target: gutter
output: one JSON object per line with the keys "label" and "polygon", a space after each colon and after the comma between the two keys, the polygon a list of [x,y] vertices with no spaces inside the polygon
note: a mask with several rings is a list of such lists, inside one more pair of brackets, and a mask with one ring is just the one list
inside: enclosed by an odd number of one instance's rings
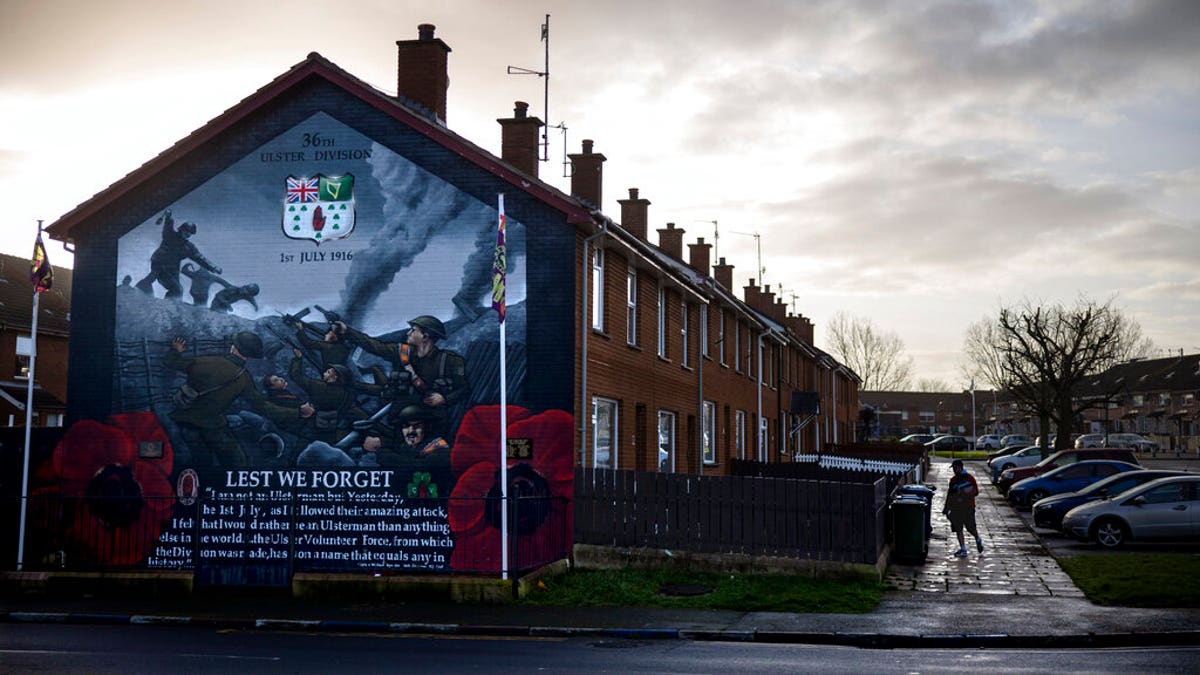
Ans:
{"label": "gutter", "polygon": [[[591,269],[589,248],[592,242],[603,237],[608,234],[608,222],[602,222],[599,231],[585,238],[582,245],[582,253],[581,316],[581,387],[580,410],[580,465],[586,467],[587,428],[590,415],[586,406],[587,392],[588,356],[588,335],[591,329],[589,321],[590,315],[589,301],[590,297],[589,286]],[[613,448],[615,466],[615,456],[616,448]]]}

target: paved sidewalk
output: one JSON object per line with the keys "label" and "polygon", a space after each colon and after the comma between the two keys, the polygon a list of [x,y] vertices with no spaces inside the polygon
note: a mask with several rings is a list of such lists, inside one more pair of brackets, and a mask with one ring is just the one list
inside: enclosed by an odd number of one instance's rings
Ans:
{"label": "paved sidewalk", "polygon": [[984,478],[978,503],[978,519],[986,550],[962,560],[951,557],[957,545],[940,510],[950,463],[935,461],[928,479],[937,486],[930,557],[925,565],[893,566],[886,577],[892,589],[870,614],[809,614],[616,607],[539,607],[519,605],[479,605],[414,601],[297,600],[286,596],[223,591],[182,598],[157,597],[150,593],[64,597],[12,594],[0,601],[0,622],[47,622],[185,625],[233,630],[318,631],[521,637],[588,637],[600,639],[679,639],[821,644],[884,648],[919,647],[1102,647],[1200,644],[1200,608],[1150,609],[1096,606],[1084,598],[1022,520]]}
{"label": "paved sidewalk", "polygon": [[893,589],[935,593],[1067,597],[1082,598],[1083,594],[1042,545],[1037,537],[988,479],[983,462],[967,462],[967,468],[976,477],[981,491],[977,501],[977,525],[986,548],[982,554],[977,553],[971,537],[967,535],[969,558],[956,558],[952,555],[958,548],[957,540],[941,512],[946,488],[951,472],[949,462],[937,461],[932,464],[926,483],[935,488],[929,555],[924,565],[891,565],[885,581]]}

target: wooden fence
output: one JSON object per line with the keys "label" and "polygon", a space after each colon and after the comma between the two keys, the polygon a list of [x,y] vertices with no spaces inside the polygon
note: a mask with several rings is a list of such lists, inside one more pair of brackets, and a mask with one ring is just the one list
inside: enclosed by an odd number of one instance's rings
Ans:
{"label": "wooden fence", "polygon": [[841,482],[746,476],[702,476],[577,468],[575,478],[575,543],[630,548],[644,547],[706,553],[732,553],[875,564],[885,547],[887,482],[882,476],[870,482]]}

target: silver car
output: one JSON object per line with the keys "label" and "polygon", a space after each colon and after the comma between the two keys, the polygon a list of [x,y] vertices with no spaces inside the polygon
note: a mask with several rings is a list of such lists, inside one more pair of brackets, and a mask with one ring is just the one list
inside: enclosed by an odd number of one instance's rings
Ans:
{"label": "silver car", "polygon": [[1115,548],[1132,539],[1200,539],[1200,474],[1158,479],[1103,500],[1082,505],[1071,510],[1064,516],[1062,530],[1083,541],[1094,540],[1105,548]]}

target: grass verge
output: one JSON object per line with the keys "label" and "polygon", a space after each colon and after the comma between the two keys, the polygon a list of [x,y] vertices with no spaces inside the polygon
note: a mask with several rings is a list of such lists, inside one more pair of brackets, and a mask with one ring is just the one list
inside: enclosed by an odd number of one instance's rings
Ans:
{"label": "grass verge", "polygon": [[1085,555],[1062,557],[1057,560],[1090,601],[1099,605],[1161,608],[1200,607],[1200,583],[1195,582],[1200,576],[1200,554],[1150,554],[1124,553],[1120,555]]}
{"label": "grass verge", "polygon": [[[623,606],[809,613],[865,613],[874,610],[882,596],[883,588],[881,584],[864,580],[835,580],[776,575],[739,575],[700,573],[672,569],[650,570],[573,570],[564,575],[545,579],[520,602],[531,605],[576,606]],[[710,587],[712,591],[701,595],[674,595],[662,592],[664,586]]]}

